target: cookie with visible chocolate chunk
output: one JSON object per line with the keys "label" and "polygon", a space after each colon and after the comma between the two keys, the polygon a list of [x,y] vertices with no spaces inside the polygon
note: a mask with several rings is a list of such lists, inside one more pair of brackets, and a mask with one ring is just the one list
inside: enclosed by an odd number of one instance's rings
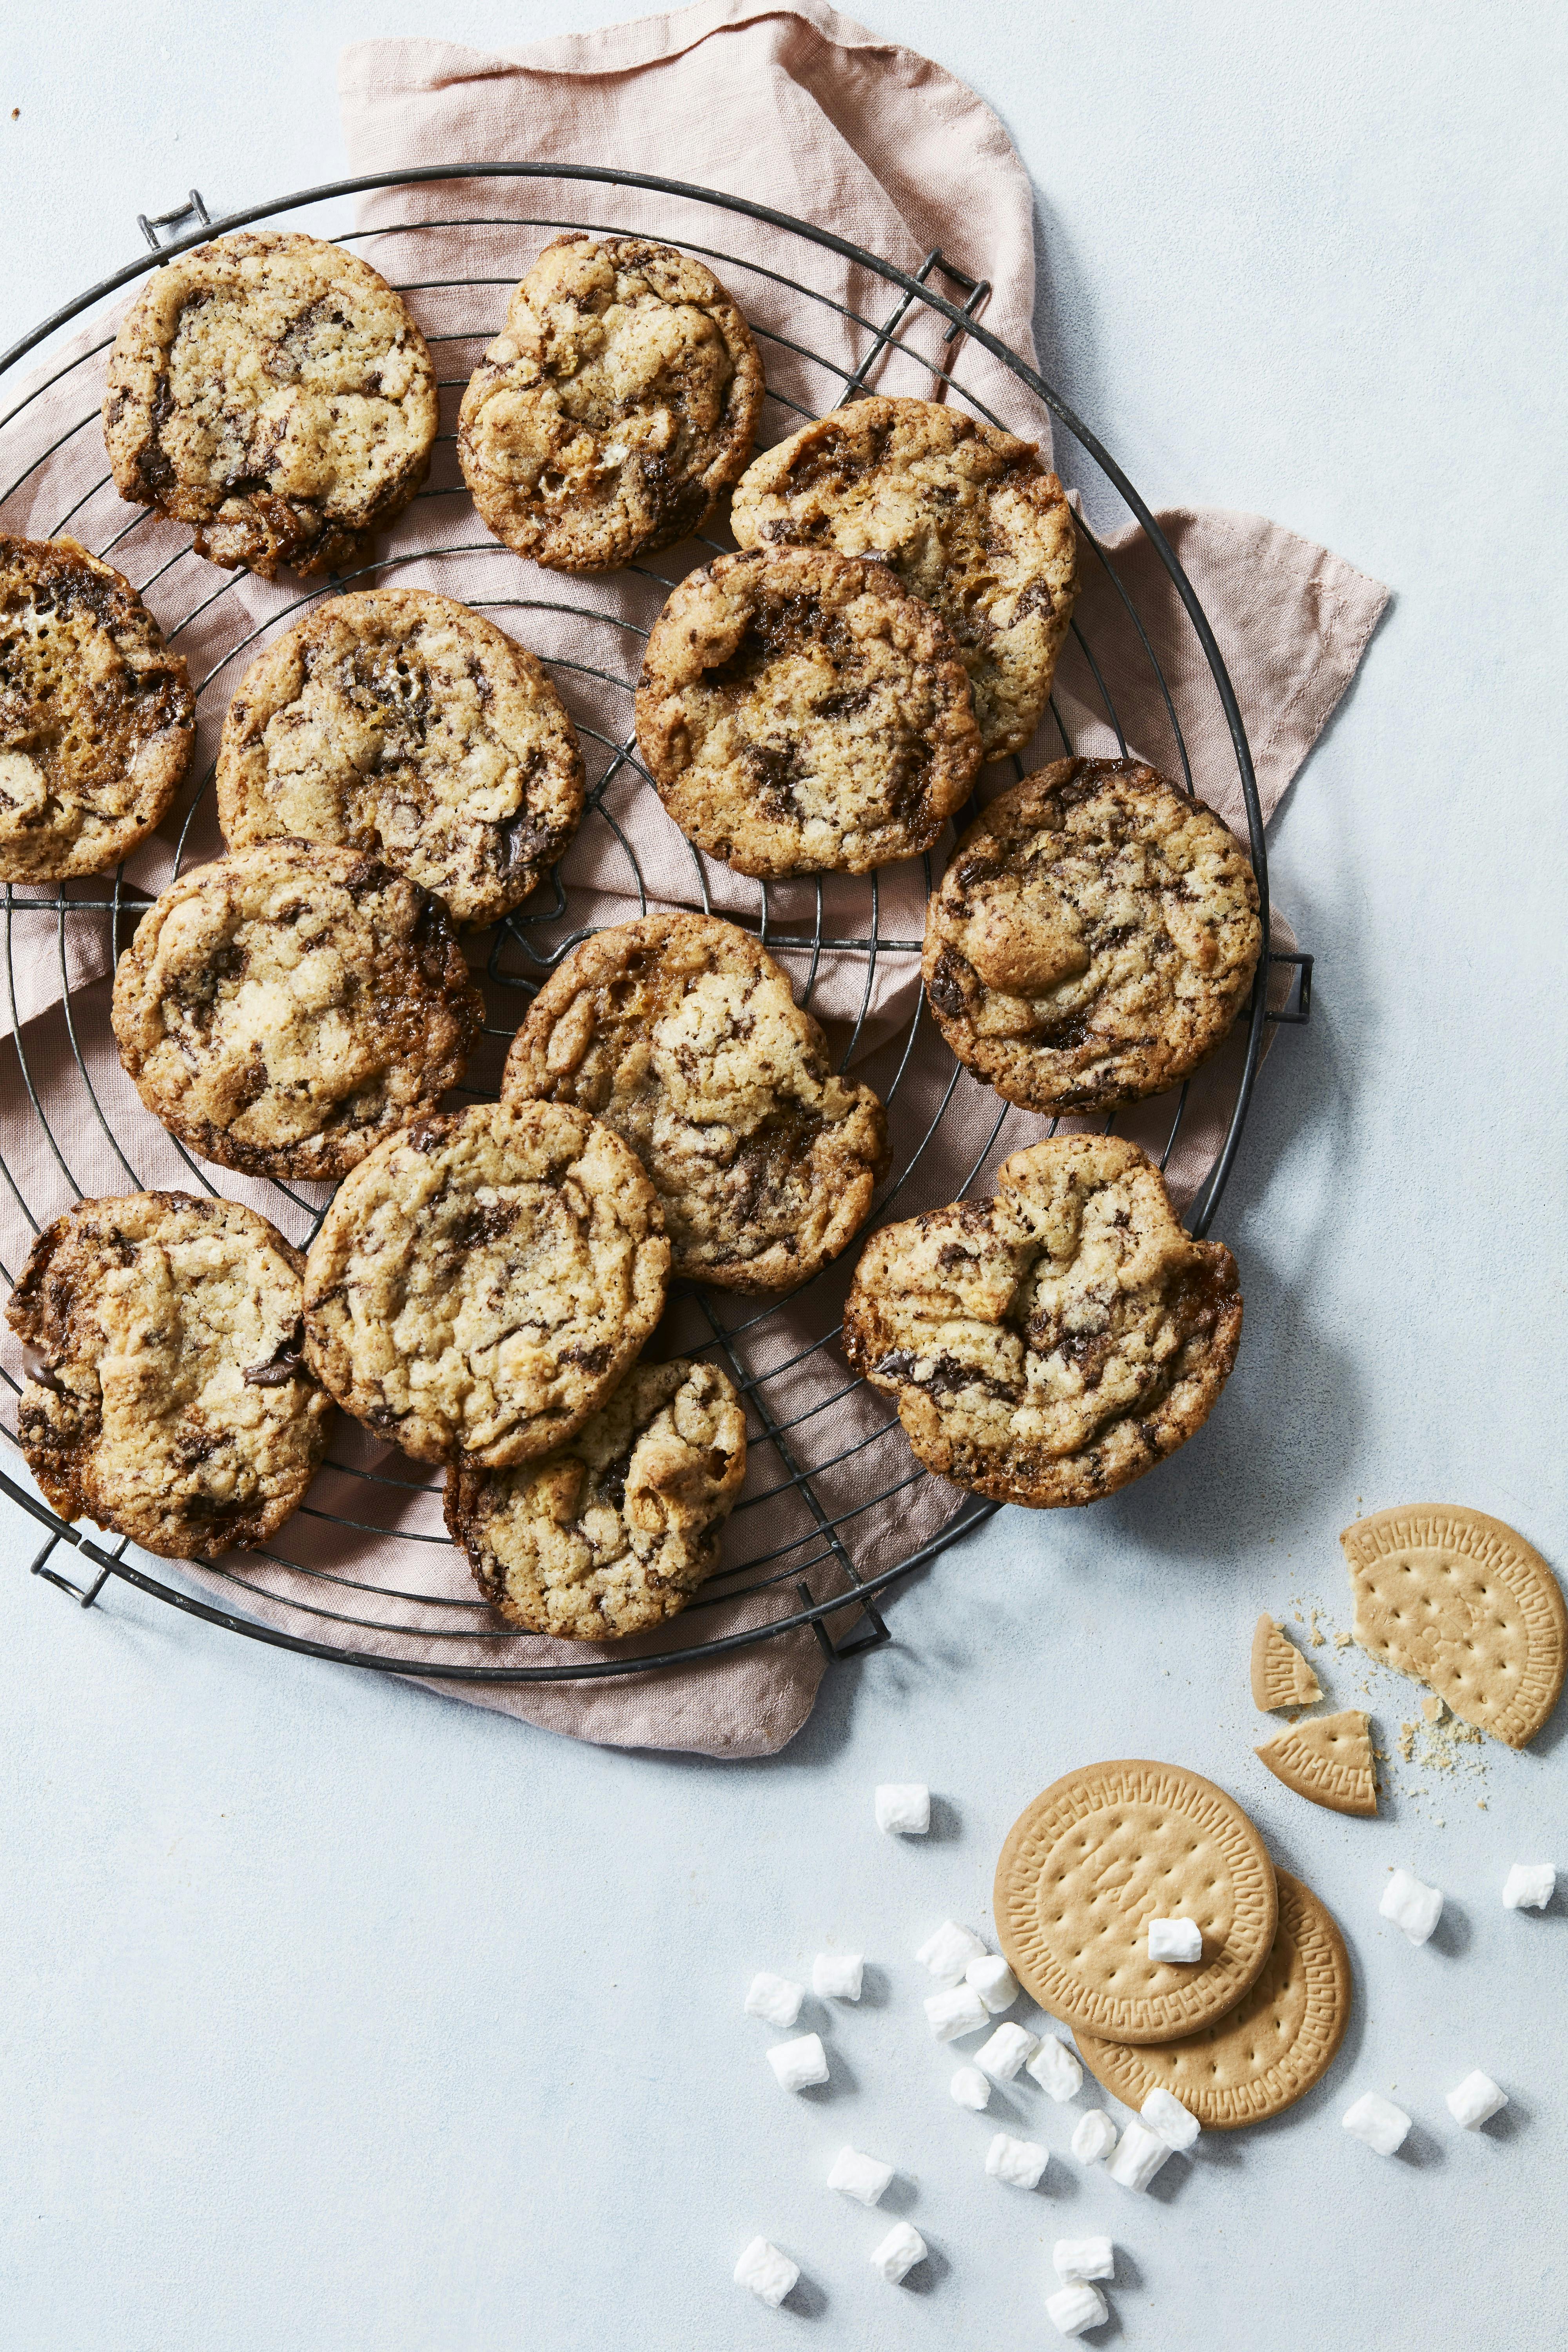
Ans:
{"label": "cookie with visible chocolate chunk", "polygon": [[581,819],[585,778],[574,726],[542,663],[488,620],[452,599],[418,590],[384,590],[345,595],[321,605],[266,649],[247,673],[226,715],[217,765],[217,804],[224,835],[236,849],[280,835],[329,844],[381,860],[440,899],[461,928],[488,925],[520,905],[565,848]]}
{"label": "cookie with visible chocolate chunk", "polygon": [[1024,750],[1047,706],[1057,661],[1077,596],[1076,529],[1062,486],[1033,445],[944,404],[881,395],[860,399],[807,425],[753,460],[734,491],[731,527],[742,548],[795,543],[881,558],[946,624],[968,675],[986,761]]}
{"label": "cookie with visible chocolate chunk", "polygon": [[205,1559],[266,1543],[300,1504],[326,1448],[331,1405],[300,1360],[301,1257],[263,1217],[238,1203],[173,1192],[81,1201],[39,1234],[6,1307],[7,1322],[24,1343],[27,1373],[18,1409],[18,1437],[28,1465],[50,1506],[68,1522],[85,1517],[163,1557]]}
{"label": "cookie with visible chocolate chunk", "polygon": [[403,509],[426,478],[437,431],[438,394],[428,347],[399,296],[366,261],[333,244],[297,232],[259,231],[225,236],[171,259],[154,270],[118,331],[109,362],[102,420],[115,486],[122,498],[195,527],[195,551],[218,564],[273,578],[280,562],[307,576],[345,566],[365,552],[371,534]]}
{"label": "cookie with visible chocolate chunk", "polygon": [[637,743],[668,813],[693,843],[746,875],[760,877],[832,870],[858,873],[927,850],[968,794],[981,751],[966,674],[944,625],[881,563],[826,550],[789,548],[727,555],[688,575],[673,591],[649,637],[636,705]]}
{"label": "cookie with visible chocolate chunk", "polygon": [[121,574],[68,537],[42,542],[0,534],[0,882],[26,883],[109,872],[157,826],[187,772],[195,740],[195,702],[183,656],[168,649],[156,622]]}
{"label": "cookie with visible chocolate chunk", "polygon": [[336,1180],[356,1165],[388,1134],[436,1107],[441,1094],[458,1082],[483,1023],[484,1008],[446,913],[415,885],[356,853],[280,837],[199,866],[180,877],[146,911],[116,971],[111,1016],[122,1062],[148,1107],[171,1132],[207,1160],[249,1173],[297,1180]]}
{"label": "cookie with visible chocolate chunk", "polygon": [[933,1015],[955,1055],[1011,1102],[1051,1115],[1132,1102],[1182,1083],[1224,1042],[1251,986],[1261,945],[1258,893],[1247,852],[1219,818],[1137,761],[1071,759],[1057,762],[1003,792],[963,835],[929,905],[922,969]]}
{"label": "cookie with visible chocolate chunk", "polygon": [[1090,1503],[1138,1478],[1184,1444],[1207,1419],[1234,1365],[1243,1316],[1235,1260],[1222,1244],[1194,1241],[1181,1228],[1156,1166],[1136,1145],[1117,1137],[1058,1137],[1015,1154],[999,1168],[995,1195],[963,1201],[875,1233],[861,1256],[845,1312],[843,1349],[855,1370],[897,1398],[900,1420],[919,1459],[950,1482],[1001,1501],[1039,1507]]}
{"label": "cookie with visible chocolate chunk", "polygon": [[764,387],[762,364],[746,321],[727,291],[701,263],[668,246],[634,237],[593,238],[575,231],[548,245],[512,293],[501,334],[491,342],[464,393],[458,425],[458,460],[480,517],[500,540],[542,564],[572,572],[601,572],[679,541],[700,529],[723,488],[734,482],[750,455]]}
{"label": "cookie with visible chocolate chunk", "polygon": [[605,1404],[564,1445],[532,1462],[499,1471],[457,1466],[447,1472],[444,1511],[451,1538],[468,1555],[479,1588],[505,1618],[526,1632],[602,1642],[642,1632],[681,1612],[718,1564],[720,1533],[743,1483],[746,1456],[745,1416],[731,1382],[720,1368],[676,1359],[664,1364],[634,1366]]}
{"label": "cookie with visible chocolate chunk", "polygon": [[833,1074],[826,1038],[814,1018],[795,1006],[787,976],[756,940],[733,925],[705,915],[663,914],[599,932],[573,950],[540,992],[508,1055],[502,1098],[571,1101],[600,1117],[631,1145],[658,1191],[679,1276],[747,1292],[773,1292],[805,1280],[840,1251],[862,1223],[888,1163],[886,1113],[872,1089]]}

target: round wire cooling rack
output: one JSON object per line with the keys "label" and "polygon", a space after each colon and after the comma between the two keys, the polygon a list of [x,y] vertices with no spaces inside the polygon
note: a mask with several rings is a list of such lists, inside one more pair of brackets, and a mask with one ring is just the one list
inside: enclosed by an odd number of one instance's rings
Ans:
{"label": "round wire cooling rack", "polygon": [[[482,531],[454,463],[455,403],[541,238],[565,230],[663,236],[713,264],[746,313],[768,365],[767,440],[871,387],[952,400],[995,424],[973,381],[987,366],[1026,412],[1066,434],[1149,535],[1226,722],[1266,925],[1259,982],[1230,1044],[1209,1069],[1205,1132],[1215,1137],[1186,1211],[1194,1235],[1207,1232],[1234,1163],[1269,1021],[1308,1018],[1311,958],[1269,950],[1264,829],[1245,728],[1212,628],[1155,520],[1114,461],[1036,371],[984,326],[988,289],[934,251],[909,272],[819,227],[721,192],[593,165],[493,163],[374,175],[327,184],[214,221],[200,199],[141,226],[150,251],[63,309],[0,358],[0,384],[38,344],[166,259],[211,236],[366,198],[372,225],[312,230],[364,246],[411,306],[438,361],[444,412],[432,478],[366,564],[321,584],[273,590],[202,562],[179,527],[121,503],[93,441],[110,331],[89,337],[0,418],[0,528],[26,499],[30,536],[70,532],[128,574],[191,663],[205,754],[248,657],[319,598],[400,578],[489,611],[544,660],[574,717],[590,773],[579,837],[535,898],[477,944],[489,1018],[465,1096],[494,1096],[505,1045],[542,979],[596,925],[665,903],[716,912],[752,928],[784,964],[837,1050],[889,1104],[894,1163],[865,1228],[967,1193],[1001,1156],[1058,1127],[1008,1108],[954,1061],[922,1007],[918,955],[932,866],[779,884],[744,882],[674,835],[638,762],[630,713],[642,643],[676,576],[729,542],[706,537],[603,582],[542,573]],[[944,1486],[915,1463],[887,1401],[847,1375],[834,1345],[856,1247],[779,1302],[678,1286],[656,1350],[717,1357],[746,1400],[751,1444],[747,1486],[726,1529],[720,1570],[681,1617],[609,1653],[501,1629],[445,1534],[430,1470],[379,1447],[341,1416],[330,1460],[275,1549],[190,1565],[191,1591],[63,1522],[18,1480],[0,1472],[0,1489],[47,1530],[32,1570],[90,1606],[110,1578],[248,1638],[352,1664],[456,1685],[569,1682],[689,1665],[809,1627],[832,1659],[889,1639],[877,1598],[997,1507]],[[248,1199],[302,1246],[324,1213],[328,1188],[245,1181],[209,1169],[166,1135],[121,1076],[106,1022],[107,980],[143,905],[170,877],[167,859],[142,879],[4,890],[7,1072],[0,1087],[0,1274],[11,1284],[34,1233],[82,1194],[174,1185]],[[1193,772],[1177,688],[1102,536],[1079,520],[1082,562],[1098,574],[1120,643],[1092,646],[1076,619],[1069,642],[1087,702],[1052,697],[1048,758],[1084,745],[1086,709],[1098,742],[1128,750],[1110,681],[1138,664],[1155,683],[1185,791],[1222,786]],[[199,756],[177,818],[173,866],[217,852],[211,758]],[[1138,1135],[1167,1170],[1194,1123],[1192,1083],[1139,1113]],[[582,214],[531,211],[531,181]],[[81,1584],[50,1563],[64,1544],[89,1564]],[[1294,1011],[1262,981],[1294,965]],[[593,216],[621,205],[634,224]],[[0,1363],[12,1406],[20,1382]]]}

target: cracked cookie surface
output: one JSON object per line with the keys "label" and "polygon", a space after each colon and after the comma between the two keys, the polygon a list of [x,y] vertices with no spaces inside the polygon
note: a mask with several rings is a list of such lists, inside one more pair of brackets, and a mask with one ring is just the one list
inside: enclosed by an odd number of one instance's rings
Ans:
{"label": "cracked cookie surface", "polygon": [[743,1412],[730,1380],[718,1367],[676,1359],[664,1364],[634,1366],[608,1402],[563,1446],[534,1462],[501,1471],[455,1467],[447,1472],[445,1510],[451,1538],[466,1552],[480,1591],[510,1622],[528,1632],[602,1642],[641,1632],[679,1612],[718,1565],[720,1532],[743,1482],[747,1449]]}
{"label": "cracked cookie surface", "polygon": [[874,1234],[860,1259],[845,1314],[844,1352],[856,1371],[897,1398],[900,1420],[919,1459],[943,1478],[993,1498],[1041,1507],[1089,1503],[1136,1479],[1182,1444],[1207,1418],[1233,1367],[1243,1317],[1235,1261],[1224,1245],[1192,1240],[1178,1223],[1157,1168],[1136,1145],[1114,1137],[1058,1137],[1015,1154],[998,1170],[996,1194],[960,1202]]}
{"label": "cracked cookie surface", "polygon": [[548,246],[512,293],[502,333],[489,344],[463,396],[458,425],[458,460],[482,521],[506,544],[544,565],[574,572],[603,571],[679,541],[700,529],[721,490],[736,479],[751,452],[763,387],[763,369],[746,320],[721,285],[700,263],[670,247],[635,238],[592,239],[578,232]]}
{"label": "cracked cookie surface", "polygon": [[1058,656],[1077,597],[1075,526],[1060,481],[1040,460],[1036,446],[942,404],[879,394],[817,419],[754,459],[735,489],[731,527],[742,548],[796,543],[879,558],[944,621],[969,677],[984,758],[992,761],[1025,749],[1047,708]]}
{"label": "cracked cookie surface", "polygon": [[584,772],[573,725],[542,663],[489,621],[453,600],[422,591],[377,591],[343,596],[321,605],[266,649],[247,673],[225,719],[217,771],[218,818],[231,847],[282,834],[344,847],[382,860],[440,899],[461,927],[489,925],[521,903],[571,840],[583,811]]}
{"label": "cracked cookie surface", "polygon": [[397,294],[368,263],[333,244],[294,232],[247,232],[214,240],[156,268],[121,327],[110,355],[102,415],[107,449],[119,495],[195,528],[195,551],[216,563],[273,578],[280,562],[307,576],[345,565],[364,552],[370,534],[402,510],[425,479],[437,431],[437,387],[427,345]]}
{"label": "cracked cookie surface", "polygon": [[27,1373],[18,1410],[18,1434],[28,1465],[52,1507],[68,1522],[85,1516],[162,1557],[203,1559],[266,1543],[300,1502],[326,1447],[331,1404],[300,1361],[301,1257],[264,1218],[240,1204],[168,1192],[82,1201],[39,1234],[5,1311],[26,1352]]}
{"label": "cracked cookie surface", "polygon": [[887,1163],[887,1116],[871,1088],[834,1076],[821,1027],[795,1003],[787,976],[754,939],[735,926],[704,915],[658,915],[598,933],[574,950],[541,990],[508,1055],[502,1098],[572,1101],[606,1122],[635,1150],[660,1199],[677,1276],[744,1291],[773,1292],[803,1281],[842,1249],[864,1220]]}
{"label": "cracked cookie surface", "polygon": [[252,1174],[306,1180],[341,1178],[388,1134],[427,1111],[460,1079],[485,1011],[447,916],[431,898],[385,866],[348,851],[282,838],[203,865],[180,877],[145,913],[116,971],[111,1016],[122,1062],[148,1107],[168,1129],[207,1160]]}

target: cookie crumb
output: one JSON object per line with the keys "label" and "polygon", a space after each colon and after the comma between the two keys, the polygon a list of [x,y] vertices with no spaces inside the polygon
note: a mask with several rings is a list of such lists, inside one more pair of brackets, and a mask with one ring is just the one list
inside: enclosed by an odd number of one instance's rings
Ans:
{"label": "cookie crumb", "polygon": [[1444,1703],[1440,1697],[1435,1695],[1423,1701],[1423,1713],[1427,1722],[1436,1725],[1442,1721],[1445,1711]]}

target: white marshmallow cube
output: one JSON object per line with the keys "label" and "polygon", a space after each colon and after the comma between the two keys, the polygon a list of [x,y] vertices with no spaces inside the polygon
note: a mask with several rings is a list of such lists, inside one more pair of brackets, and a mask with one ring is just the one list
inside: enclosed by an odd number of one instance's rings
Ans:
{"label": "white marshmallow cube", "polygon": [[873,2267],[890,2284],[899,2284],[910,2269],[926,2257],[928,2250],[918,2231],[908,2221],[899,2221],[872,2251],[869,2259]]}
{"label": "white marshmallow cube", "polygon": [[845,2146],[840,2151],[828,2175],[827,2185],[869,2208],[877,2204],[894,2177],[894,2167]]}
{"label": "white marshmallow cube", "polygon": [[1425,1885],[1403,1867],[1394,1872],[1379,1903],[1380,1915],[1398,1925],[1411,1942],[1419,1947],[1431,1937],[1440,1916],[1444,1900],[1441,1891]]}
{"label": "white marshmallow cube", "polygon": [[1026,2063],[1026,2073],[1058,2104],[1074,2097],[1082,2084],[1082,2068],[1076,2055],[1056,2035],[1048,2034],[1040,2040],[1038,2046]]}
{"label": "white marshmallow cube", "polygon": [[1400,2147],[1410,2127],[1411,2118],[1390,2101],[1374,2092],[1368,2092],[1356,2100],[1342,2118],[1342,2127],[1382,2156],[1390,2156]]}
{"label": "white marshmallow cube", "polygon": [[1101,2110],[1092,2108],[1081,2117],[1075,2127],[1070,2143],[1072,2154],[1081,2163],[1093,2164],[1108,2158],[1117,2147],[1119,2137],[1118,2129],[1108,2114]]}
{"label": "white marshmallow cube", "polygon": [[1005,2133],[998,2133],[994,2137],[987,2151],[984,2168],[988,2176],[1027,2189],[1035,2189],[1047,2163],[1047,2152],[1039,2145],[1018,2139]]}
{"label": "white marshmallow cube", "polygon": [[962,1984],[925,1999],[923,2005],[932,2033],[939,2042],[949,2042],[983,2029],[991,2021],[981,1998],[967,1985]]}
{"label": "white marshmallow cube", "polygon": [[958,2069],[952,2077],[950,2087],[952,2096],[956,2103],[975,2112],[983,2112],[989,2101],[991,2086],[984,2074],[972,2064]]}
{"label": "white marshmallow cube", "polygon": [[1058,2278],[1065,2282],[1083,2281],[1110,2278],[1113,2274],[1114,2258],[1112,2242],[1106,2236],[1095,2236],[1083,2239],[1057,2241],[1053,2252],[1053,2263]]}
{"label": "white marshmallow cube", "polygon": [[1008,1963],[1002,1957],[984,1954],[971,1960],[964,1972],[965,1979],[980,1996],[991,2014],[1000,2014],[1014,2004],[1019,1997],[1020,1986]]}
{"label": "white marshmallow cube", "polygon": [[984,1941],[971,1930],[951,1920],[943,1923],[919,1948],[914,1957],[941,1984],[952,1987],[963,1981],[970,1961],[989,1957]]}
{"label": "white marshmallow cube", "polygon": [[1152,1962],[1195,1963],[1202,1958],[1202,1933],[1196,1922],[1184,1917],[1151,1918],[1148,1926],[1147,1937],[1148,1958]]}
{"label": "white marshmallow cube", "polygon": [[805,1995],[804,1987],[767,1971],[761,1971],[753,1977],[743,2004],[745,2013],[761,2019],[776,2029],[786,2030],[795,2024]]}
{"label": "white marshmallow cube", "polygon": [[1130,2190],[1145,2191],[1172,2152],[1168,2143],[1136,2120],[1128,2122],[1117,2148],[1107,2164],[1108,2176]]}
{"label": "white marshmallow cube", "polygon": [[797,2091],[827,2082],[829,2071],[821,2038],[814,2032],[785,2042],[773,2045],[765,2054],[781,2086],[791,2091]]}
{"label": "white marshmallow cube", "polygon": [[1555,1869],[1550,1864],[1515,1864],[1510,1866],[1502,1894],[1503,1906],[1510,1908],[1531,1907],[1539,1909],[1546,1907],[1552,1900],[1555,1885]]}
{"label": "white marshmallow cube", "polygon": [[1446,2095],[1446,2104],[1454,2120],[1465,2128],[1475,2129],[1508,2105],[1508,2095],[1484,2073],[1475,2069],[1456,2088]]}
{"label": "white marshmallow cube", "polygon": [[1163,2087],[1156,2087],[1148,2094],[1140,2110],[1142,2120],[1174,2151],[1184,2151],[1199,2138],[1201,2127],[1198,2121],[1182,2103]]}
{"label": "white marshmallow cube", "polygon": [[800,2275],[798,2265],[760,2235],[750,2242],[738,2260],[733,2275],[736,2283],[747,2287],[763,2302],[776,2308],[794,2287]]}
{"label": "white marshmallow cube", "polygon": [[923,1784],[883,1784],[877,1787],[875,1793],[875,1811],[878,1827],[886,1833],[904,1835],[925,1835],[930,1828],[930,1790]]}
{"label": "white marshmallow cube", "polygon": [[1036,2037],[1016,2023],[1007,2022],[998,2027],[976,2053],[974,2063],[995,2082],[1004,2083],[1012,2081],[1024,2063],[1032,2056],[1037,2045]]}
{"label": "white marshmallow cube", "polygon": [[1046,2311],[1059,2333],[1065,2336],[1076,2336],[1104,2324],[1109,2315],[1105,2300],[1096,2287],[1083,2281],[1063,2287],[1046,2300]]}
{"label": "white marshmallow cube", "polygon": [[858,2002],[862,1993],[864,1958],[859,1954],[835,1955],[820,1954],[814,1959],[812,1972],[812,1990],[820,1999],[837,1999]]}

